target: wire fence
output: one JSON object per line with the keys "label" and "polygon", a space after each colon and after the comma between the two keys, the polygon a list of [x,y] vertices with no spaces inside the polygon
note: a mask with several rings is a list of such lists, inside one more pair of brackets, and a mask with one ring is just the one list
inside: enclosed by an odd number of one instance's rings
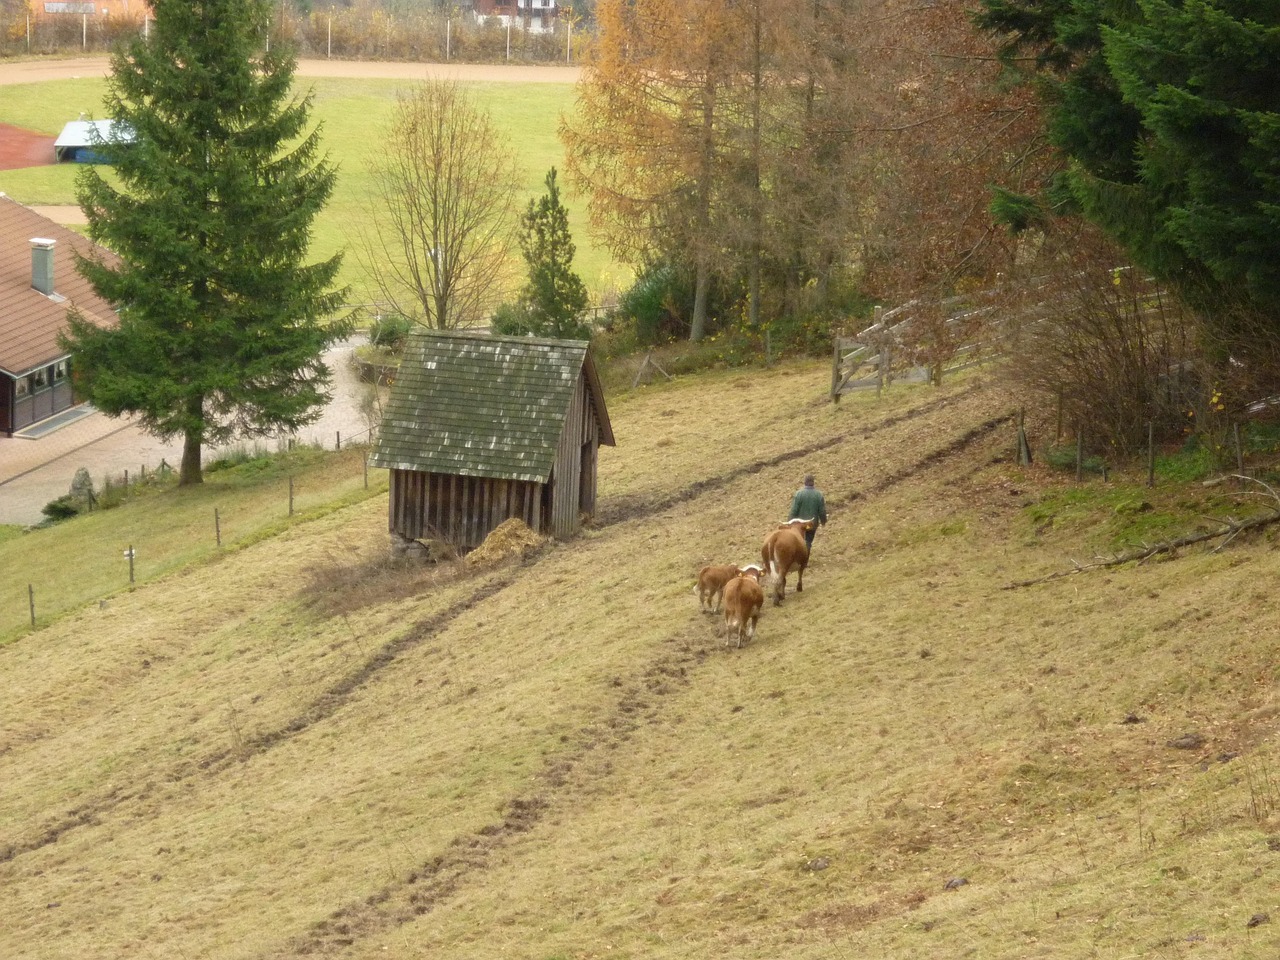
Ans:
{"label": "wire fence", "polygon": [[[265,39],[267,45],[284,40],[294,45],[299,57],[417,62],[521,63],[573,63],[588,33],[572,18],[530,15],[521,17],[487,16],[455,11],[396,16],[371,7],[332,9],[305,14],[280,8]],[[119,42],[150,34],[153,24],[150,18],[93,12],[91,4],[62,4],[68,11],[31,13],[24,6],[0,8],[0,56],[37,55],[84,55],[109,53]]]}
{"label": "wire fence", "polygon": [[[220,488],[208,482],[191,498],[174,498],[164,505],[160,514],[145,513],[146,522],[113,521],[84,528],[59,522],[45,532],[39,557],[21,550],[21,540],[12,542],[13,555],[3,562],[12,576],[0,584],[0,637],[25,627],[35,629],[55,617],[134,584],[256,538],[268,530],[334,504],[380,493],[387,487],[384,474],[368,465],[368,430],[352,436],[337,435],[322,448],[281,438],[282,446],[274,453],[261,450],[225,450],[205,467],[207,473],[253,461],[276,461],[271,478]],[[176,482],[176,469],[162,459],[158,465],[109,475],[80,494],[77,513],[95,514],[118,508]],[[338,459],[297,458],[306,449]]]}

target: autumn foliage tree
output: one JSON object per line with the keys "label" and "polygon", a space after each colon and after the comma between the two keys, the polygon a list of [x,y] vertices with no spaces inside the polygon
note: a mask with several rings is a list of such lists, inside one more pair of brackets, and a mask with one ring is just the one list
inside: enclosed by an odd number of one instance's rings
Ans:
{"label": "autumn foliage tree", "polygon": [[515,159],[508,144],[472,96],[452,80],[436,79],[423,82],[399,99],[385,139],[386,148],[371,164],[372,179],[383,209],[362,241],[362,255],[382,297],[397,313],[441,330],[480,323],[500,301],[508,275],[514,220]]}

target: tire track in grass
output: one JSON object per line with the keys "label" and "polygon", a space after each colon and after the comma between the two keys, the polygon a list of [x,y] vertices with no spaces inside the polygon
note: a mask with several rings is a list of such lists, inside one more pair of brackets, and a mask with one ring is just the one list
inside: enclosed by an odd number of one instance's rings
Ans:
{"label": "tire track in grass", "polygon": [[374,652],[362,663],[332,684],[300,713],[278,728],[247,739],[239,748],[215,752],[170,771],[167,776],[149,778],[149,782],[136,790],[116,787],[62,815],[41,829],[38,835],[27,841],[0,842],[0,863],[54,843],[76,827],[99,824],[102,816],[130,801],[147,799],[158,779],[170,785],[197,775],[213,775],[268,752],[332,716],[348,702],[353,694],[394,661],[444,630],[457,618],[503,590],[517,579],[524,563],[512,568],[506,575],[492,579],[444,610],[417,622]]}
{"label": "tire track in grass", "polygon": [[[668,694],[688,687],[714,649],[685,631],[666,638],[675,649],[666,649],[629,680],[615,678],[610,683],[620,691],[608,716],[584,730],[570,749],[551,760],[537,776],[535,788],[508,801],[501,820],[454,838],[440,853],[410,871],[406,878],[389,883],[360,901],[346,904],[277,951],[264,955],[262,960],[278,960],[299,955],[337,956],[362,939],[383,935],[435,909],[490,867],[499,853],[518,842],[554,812],[573,808],[581,791],[612,768],[611,759],[640,727],[661,721]],[[881,481],[865,493],[857,492],[841,499],[842,504],[883,492],[957,455],[1013,420],[1013,413],[995,416]]]}
{"label": "tire track in grass", "polygon": [[689,687],[697,669],[712,653],[700,631],[689,630],[668,637],[660,653],[630,679],[615,678],[608,682],[618,691],[610,712],[598,721],[582,728],[569,749],[551,760],[536,776],[532,789],[506,802],[501,819],[451,840],[439,854],[413,868],[404,878],[391,882],[363,899],[344,905],[283,946],[263,955],[263,960],[281,960],[298,956],[337,956],[360,940],[387,933],[430,912],[491,866],[497,855],[537,827],[550,813],[570,808],[589,784],[610,772],[613,757],[627,744],[638,729],[660,721],[668,695]]}
{"label": "tire track in grass", "polygon": [[[58,817],[28,841],[0,842],[0,863],[48,846],[78,827],[99,824],[102,818],[127,802],[148,798],[158,780],[170,785],[197,775],[213,775],[267,753],[334,715],[363,686],[406,653],[447,628],[455,619],[500,593],[546,553],[541,550],[443,610],[419,622],[378,649],[361,664],[333,684],[300,713],[276,729],[254,736],[236,749],[229,749],[208,755],[132,790],[117,786]],[[795,449],[753,462],[698,482],[675,494],[621,509],[601,527],[654,516],[673,506],[716,491],[739,478],[856,439],[864,439],[886,429],[924,417],[961,400],[981,388],[977,385],[956,396],[938,399],[860,429],[839,434],[803,448]],[[841,505],[884,491],[959,452],[1013,417],[1006,413],[975,427],[959,438],[877,483],[865,493],[856,491],[832,502]],[[498,825],[485,828],[487,836],[510,836],[542,808],[539,802],[512,800],[514,813]],[[443,862],[429,874],[444,876],[449,865]],[[609,724],[618,726],[617,713],[626,713],[624,699]],[[484,847],[490,843],[468,840],[469,845]]]}
{"label": "tire track in grass", "polygon": [[660,513],[708,493],[715,492],[744,477],[756,474],[767,468],[777,466],[827,450],[854,439],[866,439],[880,432],[918,419],[962,401],[983,388],[982,382],[977,382],[953,396],[942,397],[858,429],[835,434],[809,445],[792,449],[736,467],[717,475],[693,482],[681,491],[661,496],[638,494],[602,503],[597,519],[598,529]]}

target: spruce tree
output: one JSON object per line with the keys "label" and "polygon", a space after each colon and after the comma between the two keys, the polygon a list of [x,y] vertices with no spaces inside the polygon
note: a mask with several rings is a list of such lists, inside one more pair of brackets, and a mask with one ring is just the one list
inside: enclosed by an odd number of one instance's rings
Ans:
{"label": "spruce tree", "polygon": [[585,284],[571,266],[576,250],[569,231],[567,210],[560,200],[556,169],[552,167],[544,181],[548,192],[536,200],[531,200],[521,223],[520,246],[528,268],[528,280],[522,296],[528,317],[530,330],[544,336],[560,338],[587,338],[590,332],[581,320],[589,299]]}
{"label": "spruce tree", "polygon": [[1258,319],[1280,315],[1280,262],[1275,255],[1275,238],[1280,229],[1280,84],[1280,6],[1258,0],[1143,0],[1115,4],[1102,0],[983,0],[979,25],[1003,33],[1007,62],[1021,70],[1031,54],[1048,101],[1050,137],[1070,161],[1053,194],[1059,209],[1082,213],[1120,242],[1135,261],[1178,290],[1230,340],[1238,334],[1237,323],[1254,330]]}
{"label": "spruce tree", "polygon": [[81,260],[80,269],[101,295],[118,307],[120,325],[102,330],[73,315],[63,344],[75,354],[77,375],[90,400],[108,415],[137,414],[145,428],[161,438],[184,437],[180,485],[200,483],[202,446],[297,429],[319,417],[330,375],[321,357],[326,347],[346,333],[346,324],[327,321],[344,298],[333,286],[341,256],[316,263],[306,262],[312,222],[333,191],[335,170],[320,153],[319,129],[307,131],[311,102],[291,93],[296,58],[283,43],[265,44],[272,7],[263,0],[153,0],[150,36],[133,39],[113,54],[105,106],[109,116],[132,131],[133,143],[105,143],[98,147],[112,164],[110,176],[88,167],[79,175],[76,192],[92,237],[119,258]]}

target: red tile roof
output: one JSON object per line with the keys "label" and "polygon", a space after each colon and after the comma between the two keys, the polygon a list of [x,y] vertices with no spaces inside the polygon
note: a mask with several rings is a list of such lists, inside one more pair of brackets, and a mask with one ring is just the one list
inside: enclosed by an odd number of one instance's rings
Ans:
{"label": "red tile roof", "polygon": [[[0,369],[16,376],[66,355],[57,343],[57,333],[65,326],[68,309],[75,306],[88,318],[105,327],[119,322],[116,313],[76,270],[73,248],[86,255],[95,247],[91,241],[1,194],[0,195]],[[45,296],[33,287],[32,246],[32,238],[54,239],[54,292],[66,301]],[[107,258],[112,256],[101,248],[96,248]]]}

